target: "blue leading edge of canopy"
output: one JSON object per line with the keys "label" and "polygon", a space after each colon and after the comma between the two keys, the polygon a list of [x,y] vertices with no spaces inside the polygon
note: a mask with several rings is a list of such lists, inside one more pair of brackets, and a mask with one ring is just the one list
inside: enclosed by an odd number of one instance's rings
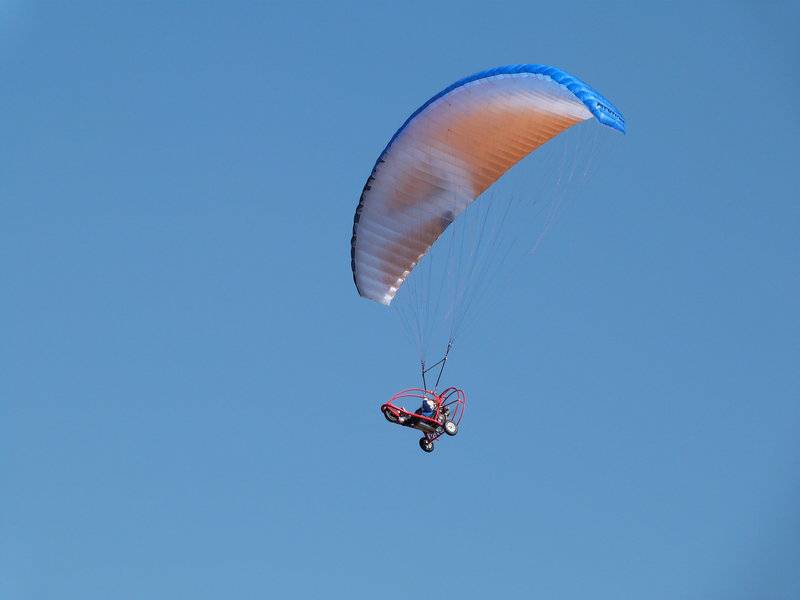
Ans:
{"label": "blue leading edge of canopy", "polygon": [[512,75],[526,73],[531,74],[544,75],[566,88],[581,101],[600,123],[625,133],[625,120],[621,113],[612,103],[596,90],[581,80],[557,68],[549,66],[536,64],[519,64],[498,67],[482,71],[458,80],[428,100],[413,113],[394,134],[382,152],[381,157],[413,119],[435,101],[458,88],[474,81],[499,75]]}
{"label": "blue leading edge of canopy", "polygon": [[564,86],[581,101],[600,123],[625,133],[625,121],[620,111],[600,93],[581,80],[557,68],[539,64],[520,64],[497,67],[476,73],[455,82],[431,98],[410,115],[389,141],[379,156],[363,190],[354,216],[351,243],[351,265],[355,285],[361,295],[361,290],[356,277],[355,251],[358,223],[370,182],[389,148],[400,134],[416,116],[422,112],[431,104],[455,89],[474,81],[499,75],[511,75],[525,73],[543,75]]}

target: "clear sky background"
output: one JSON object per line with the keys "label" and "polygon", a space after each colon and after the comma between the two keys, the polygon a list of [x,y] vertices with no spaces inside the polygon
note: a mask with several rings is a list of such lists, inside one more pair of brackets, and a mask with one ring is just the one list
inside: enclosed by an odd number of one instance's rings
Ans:
{"label": "clear sky background", "polygon": [[[800,597],[800,318],[798,132],[800,10],[796,2],[452,3],[30,2],[2,0],[0,12],[0,597],[7,599],[270,598],[408,598],[422,593],[459,598],[660,599],[795,599]],[[454,354],[447,380],[465,387],[471,400],[460,434],[425,456],[412,432],[387,425],[377,408],[394,390],[417,383],[417,356],[390,313],[356,296],[348,264],[351,223],[360,190],[380,150],[411,110],[450,82],[484,68],[522,61],[557,65],[596,86],[625,113],[629,126],[521,276]]]}

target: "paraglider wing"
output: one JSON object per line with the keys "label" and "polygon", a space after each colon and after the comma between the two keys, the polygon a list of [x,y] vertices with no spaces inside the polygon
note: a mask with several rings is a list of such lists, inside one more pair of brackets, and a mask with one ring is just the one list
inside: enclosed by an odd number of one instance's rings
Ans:
{"label": "paraglider wing", "polygon": [[378,159],[364,188],[355,214],[351,244],[351,263],[355,284],[361,296],[389,305],[406,278],[443,232],[473,201],[517,162],[546,142],[575,124],[593,117],[602,124],[624,132],[625,122],[619,111],[605,98],[582,81],[555,68],[541,65],[511,65],[481,72],[456,82],[432,98],[411,115],[390,140]]}

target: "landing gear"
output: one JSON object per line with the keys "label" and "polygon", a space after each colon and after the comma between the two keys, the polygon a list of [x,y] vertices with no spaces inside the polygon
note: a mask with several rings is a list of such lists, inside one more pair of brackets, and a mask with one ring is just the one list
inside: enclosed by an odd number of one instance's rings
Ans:
{"label": "landing gear", "polygon": [[455,436],[459,430],[455,422],[449,420],[444,423],[443,427],[446,434],[450,436]]}
{"label": "landing gear", "polygon": [[433,451],[434,447],[433,441],[430,440],[426,437],[424,437],[419,440],[420,447],[424,452],[429,453]]}
{"label": "landing gear", "polygon": [[399,418],[397,414],[388,408],[384,408],[382,412],[387,420],[392,423],[397,423],[399,422]]}

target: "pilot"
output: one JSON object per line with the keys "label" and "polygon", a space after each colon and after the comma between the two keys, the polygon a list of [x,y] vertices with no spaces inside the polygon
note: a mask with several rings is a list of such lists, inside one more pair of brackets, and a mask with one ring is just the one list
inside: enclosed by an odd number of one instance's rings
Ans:
{"label": "pilot", "polygon": [[435,414],[437,405],[436,401],[426,395],[423,399],[421,406],[417,409],[416,414],[418,414],[430,418]]}

